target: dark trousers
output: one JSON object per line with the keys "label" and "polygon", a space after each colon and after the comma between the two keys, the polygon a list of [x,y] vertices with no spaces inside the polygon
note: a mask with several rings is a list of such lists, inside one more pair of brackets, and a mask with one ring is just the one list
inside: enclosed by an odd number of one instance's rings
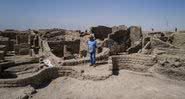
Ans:
{"label": "dark trousers", "polygon": [[91,52],[90,55],[90,61],[92,65],[96,63],[96,52]]}

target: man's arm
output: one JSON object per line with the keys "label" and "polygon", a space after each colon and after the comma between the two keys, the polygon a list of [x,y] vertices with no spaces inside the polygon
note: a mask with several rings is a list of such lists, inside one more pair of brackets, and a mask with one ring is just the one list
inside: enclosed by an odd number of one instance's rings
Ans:
{"label": "man's arm", "polygon": [[95,48],[97,48],[97,41],[95,41]]}

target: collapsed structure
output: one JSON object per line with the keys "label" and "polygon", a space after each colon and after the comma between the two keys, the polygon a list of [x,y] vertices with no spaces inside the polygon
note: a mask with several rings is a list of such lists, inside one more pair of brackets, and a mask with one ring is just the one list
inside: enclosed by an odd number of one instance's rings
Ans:
{"label": "collapsed structure", "polygon": [[[185,45],[183,37],[185,37],[185,33],[175,32],[176,33],[171,32],[171,33],[158,32],[142,33],[142,29],[138,26],[134,26],[128,27],[124,25],[110,27],[102,26],[92,27],[90,32],[85,32],[75,31],[60,29],[51,29],[29,30],[24,31],[12,30],[0,31],[0,87],[12,86],[16,86],[37,85],[41,84],[45,81],[61,76],[68,76],[77,78],[80,77],[84,79],[91,79],[96,80],[105,79],[110,76],[116,71],[119,72],[120,69],[127,69],[142,72],[158,73],[166,75],[170,77],[178,79],[185,80],[185,72],[184,74],[185,66],[185,57],[184,59],[185,50],[184,52]],[[93,77],[85,75],[83,69],[77,70],[75,66],[85,64],[89,62],[88,48],[87,47],[88,35],[93,33],[98,43],[97,54],[97,62],[100,63],[106,64],[109,69],[110,73],[107,73],[107,75],[97,77]]]}

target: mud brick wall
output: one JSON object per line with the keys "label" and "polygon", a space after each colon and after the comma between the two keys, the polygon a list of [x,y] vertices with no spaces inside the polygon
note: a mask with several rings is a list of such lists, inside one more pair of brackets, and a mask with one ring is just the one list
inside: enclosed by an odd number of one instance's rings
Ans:
{"label": "mud brick wall", "polygon": [[80,41],[78,38],[77,40],[67,41],[65,41],[64,50],[64,59],[70,59],[74,57],[74,54],[79,54],[80,50]]}
{"label": "mud brick wall", "polygon": [[0,35],[4,37],[7,37],[11,39],[16,39],[16,35],[21,32],[19,31],[18,31],[10,30],[12,31],[6,30],[4,31],[0,34]]}
{"label": "mud brick wall", "polygon": [[52,50],[52,53],[59,57],[63,57],[64,53],[64,43],[63,45],[64,41],[48,41],[49,46]]}
{"label": "mud brick wall", "polygon": [[0,79],[0,87],[15,87],[19,86],[34,85],[38,85],[43,83],[44,82],[52,79],[58,77],[58,73],[56,72],[58,72],[58,68],[46,68],[38,72],[37,73],[24,78],[8,79]]}
{"label": "mud brick wall", "polygon": [[180,56],[184,55],[185,57],[185,50],[184,49],[172,48],[156,48],[159,50],[165,51],[166,54],[175,55],[182,55]]}
{"label": "mud brick wall", "polygon": [[15,40],[4,37],[1,37],[0,35],[0,45],[5,45],[6,46],[6,50],[9,51],[13,51],[14,49]]}
{"label": "mud brick wall", "polygon": [[16,41],[14,39],[10,39],[9,41],[9,45],[7,49],[9,51],[14,51],[14,45]]}
{"label": "mud brick wall", "polygon": [[79,78],[77,77],[81,76],[81,73],[79,73],[71,68],[72,67],[47,67],[49,68],[45,68],[34,74],[23,78],[9,79],[0,79],[0,87],[18,87],[30,85],[37,86],[43,84],[43,83],[56,78],[59,77],[63,76],[67,76],[75,78]]}
{"label": "mud brick wall", "polygon": [[17,42],[15,43],[19,44],[24,43],[28,43],[29,39],[29,35],[27,34],[20,34],[16,36]]}
{"label": "mud brick wall", "polygon": [[5,51],[6,54],[7,49],[6,45],[0,45],[0,51]]}
{"label": "mud brick wall", "polygon": [[20,55],[29,55],[30,45],[28,44],[18,44],[14,45],[15,50],[14,48],[15,51],[15,54]]}
{"label": "mud brick wall", "polygon": [[147,66],[151,66],[155,64],[156,63],[156,59],[155,56],[150,55],[146,55],[140,54],[142,55],[138,54],[134,54],[130,55],[124,55],[114,56],[110,57],[112,58],[112,67],[109,68],[112,69],[125,69],[130,67],[128,66],[138,66],[136,65],[140,66],[138,65],[142,66],[140,65]]}
{"label": "mud brick wall", "polygon": [[[58,77],[63,76],[67,76],[75,78],[82,77],[84,76],[79,72],[73,69],[73,66],[57,66],[55,67],[51,67],[45,68],[36,73],[35,73],[32,75],[26,77],[20,78],[19,77],[15,79],[0,79],[0,87],[16,87],[21,86],[34,85],[32,86],[36,85],[36,86],[41,84],[49,80],[51,80]],[[103,53],[101,53],[97,56],[98,58],[98,60],[108,58],[108,55],[109,51],[105,50],[104,49]],[[82,59],[77,61],[72,61],[67,65],[70,65],[76,62],[76,63],[84,61],[89,61],[89,59],[85,60],[86,59]],[[85,76],[84,79],[86,78]]]}
{"label": "mud brick wall", "polygon": [[5,55],[4,51],[0,51],[0,60],[3,60],[4,58],[4,53]]}
{"label": "mud brick wall", "polygon": [[98,39],[104,40],[104,39],[108,37],[108,34],[112,33],[112,28],[104,26],[98,26],[96,27],[91,27],[91,30],[89,30],[93,33],[94,33],[95,38]]}
{"label": "mud brick wall", "polygon": [[[60,65],[65,66],[72,66],[82,64],[86,64],[90,62],[90,58],[89,57],[85,57],[85,58],[76,59],[72,59],[63,61],[64,62]],[[97,63],[99,61],[107,61],[108,59],[110,50],[107,48],[103,48],[103,51],[100,53],[96,55],[96,59]]]}
{"label": "mud brick wall", "polygon": [[0,36],[0,45],[5,45],[6,48],[5,49],[7,50],[9,46],[9,38]]}

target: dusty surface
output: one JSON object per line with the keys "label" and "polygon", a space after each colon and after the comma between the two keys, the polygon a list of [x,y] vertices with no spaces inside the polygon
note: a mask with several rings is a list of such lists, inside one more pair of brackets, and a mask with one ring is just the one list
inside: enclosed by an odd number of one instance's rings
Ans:
{"label": "dusty surface", "polygon": [[179,81],[155,78],[155,77],[148,76],[138,73],[122,70],[121,69],[118,76],[113,76],[105,80],[98,81],[82,80],[77,80],[77,79],[61,77],[56,79],[49,84],[49,85],[44,88],[38,89],[38,93],[37,93],[31,98],[36,99],[152,99],[184,99],[185,97],[185,82],[183,81]]}
{"label": "dusty surface", "polygon": [[180,48],[181,48],[185,49],[185,41],[184,36],[185,38],[185,33],[174,33],[173,37],[174,35],[174,39],[172,43],[172,44]]}
{"label": "dusty surface", "polygon": [[30,95],[33,94],[37,91],[32,87],[30,86],[25,86],[27,87],[22,87],[8,88],[0,88],[0,99],[27,99],[32,96]]}

